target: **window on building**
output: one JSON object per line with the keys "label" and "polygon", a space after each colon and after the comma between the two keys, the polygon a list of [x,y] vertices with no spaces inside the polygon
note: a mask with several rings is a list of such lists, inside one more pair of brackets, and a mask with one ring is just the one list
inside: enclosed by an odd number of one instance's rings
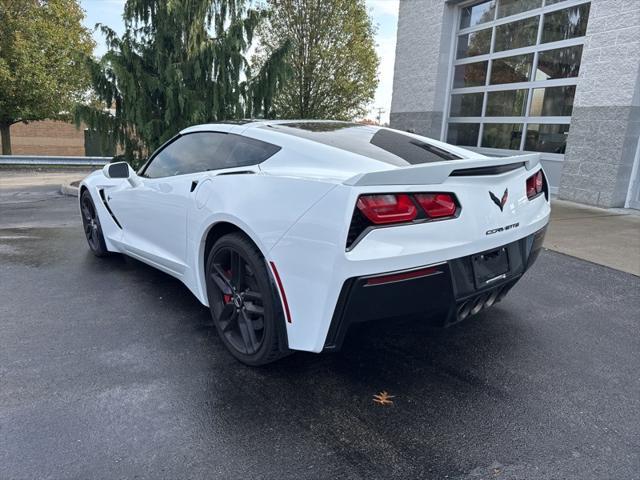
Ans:
{"label": "window on building", "polygon": [[563,78],[577,77],[579,72],[582,52],[582,45],[578,45],[572,47],[549,50],[540,52],[538,56],[538,61],[536,75],[536,80],[547,80]]}
{"label": "window on building", "polygon": [[564,154],[566,146],[566,139],[569,129],[569,124],[536,124],[530,123],[527,128],[527,132],[525,146],[525,150],[553,153]]}
{"label": "window on building", "polygon": [[583,4],[577,6],[553,12],[545,15],[543,25],[541,43],[545,43],[565,40],[585,36],[590,7],[590,4]]}
{"label": "window on building", "polygon": [[472,32],[465,35],[461,35],[458,40],[457,54],[457,58],[462,58],[485,54],[489,53],[490,49],[492,30],[490,29],[486,29],[475,32]]}
{"label": "window on building", "polygon": [[535,16],[519,21],[510,22],[496,26],[496,35],[494,51],[498,52],[530,46],[536,43],[537,34],[539,26],[539,16]]}
{"label": "window on building", "polygon": [[494,123],[490,124],[486,124],[482,136],[482,147],[505,149],[515,150],[519,148],[521,142],[523,126],[522,124],[509,124]]}
{"label": "window on building", "polygon": [[590,0],[490,0],[462,4],[456,31],[456,44],[449,102],[446,140],[450,143],[482,149],[495,149],[535,151],[551,154],[564,154],[582,56],[583,45],[589,17]]}
{"label": "window on building", "polygon": [[463,87],[469,87],[485,85],[488,62],[479,62],[477,63],[472,63],[456,66],[454,74],[454,88]]}
{"label": "window on building", "polygon": [[516,14],[537,8],[542,5],[542,0],[501,0],[498,5],[498,18],[501,18]]}
{"label": "window on building", "polygon": [[558,87],[539,88],[533,89],[530,111],[530,116],[571,116],[573,107],[573,101],[575,94],[575,86],[562,86]]}
{"label": "window on building", "polygon": [[510,57],[493,59],[492,63],[490,83],[493,85],[508,83],[527,82],[530,78],[532,69],[533,59],[533,54],[527,54]]}
{"label": "window on building", "polygon": [[465,146],[477,146],[479,131],[480,124],[476,123],[453,123],[449,125],[447,141],[448,143]]}
{"label": "window on building", "polygon": [[481,93],[471,93],[467,94],[462,94],[452,95],[451,100],[451,115],[461,117],[472,117],[481,116],[482,112],[483,99],[484,95]]}
{"label": "window on building", "polygon": [[473,26],[488,22],[494,19],[495,15],[495,0],[485,0],[485,1],[466,7],[462,8],[461,17],[460,28],[474,27]]}
{"label": "window on building", "polygon": [[487,99],[486,116],[490,117],[497,116],[522,116],[525,114],[528,90],[524,89],[520,89],[516,90],[506,90],[502,91],[488,92]]}

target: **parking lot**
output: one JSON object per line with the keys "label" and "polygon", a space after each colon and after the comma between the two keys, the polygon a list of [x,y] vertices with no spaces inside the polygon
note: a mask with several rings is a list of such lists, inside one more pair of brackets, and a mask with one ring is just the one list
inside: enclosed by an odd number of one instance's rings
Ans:
{"label": "parking lot", "polygon": [[[239,364],[225,351],[206,310],[178,281],[136,261],[119,256],[98,260],[87,250],[75,199],[58,194],[58,184],[0,186],[0,478],[225,478],[324,478],[587,479],[640,479],[640,277],[545,250],[534,267],[499,305],[458,326],[439,331],[415,322],[376,323],[353,331],[341,353],[319,355],[298,353],[265,368],[253,369]],[[391,406],[375,405],[371,396],[384,390],[395,396]]]}

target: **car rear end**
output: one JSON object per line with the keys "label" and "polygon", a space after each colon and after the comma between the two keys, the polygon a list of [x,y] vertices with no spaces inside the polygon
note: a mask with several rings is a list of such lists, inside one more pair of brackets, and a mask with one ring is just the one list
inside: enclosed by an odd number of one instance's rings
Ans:
{"label": "car rear end", "polygon": [[325,343],[325,349],[338,349],[350,325],[355,322],[405,316],[429,317],[446,326],[465,319],[500,301],[536,259],[542,244],[550,213],[548,184],[539,164],[528,170],[523,162],[514,162],[511,168],[495,168],[491,166],[453,170],[443,183],[428,186],[372,185],[354,187],[355,205],[345,244],[344,260],[351,273],[343,284]]}
{"label": "car rear end", "polygon": [[445,325],[463,320],[498,302],[533,263],[541,247],[550,212],[548,185],[537,153],[505,158],[490,158],[415,135],[389,130],[349,125],[297,124],[293,126],[272,125],[259,131],[259,135],[271,135],[274,143],[278,141],[277,133],[290,129],[291,141],[282,143],[284,155],[260,166],[266,174],[285,176],[306,176],[337,184],[299,218],[268,253],[269,260],[278,271],[282,282],[282,294],[290,312],[287,321],[289,348],[316,352],[339,349],[349,326],[356,322],[411,316],[435,319]]}

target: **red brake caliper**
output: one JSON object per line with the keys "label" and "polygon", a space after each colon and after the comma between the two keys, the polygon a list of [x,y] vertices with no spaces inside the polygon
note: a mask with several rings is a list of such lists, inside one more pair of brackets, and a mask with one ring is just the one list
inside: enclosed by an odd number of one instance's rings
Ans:
{"label": "red brake caliper", "polygon": [[[230,303],[232,299],[232,295],[228,294],[223,294],[223,300],[225,304],[226,304]],[[228,270],[224,273],[226,273],[228,279],[231,279],[231,270]]]}

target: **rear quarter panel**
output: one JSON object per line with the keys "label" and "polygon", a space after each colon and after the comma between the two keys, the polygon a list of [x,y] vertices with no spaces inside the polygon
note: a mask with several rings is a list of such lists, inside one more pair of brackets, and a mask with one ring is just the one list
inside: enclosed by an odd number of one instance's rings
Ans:
{"label": "rear quarter panel", "polygon": [[260,174],[250,175],[211,175],[200,181],[195,191],[194,205],[189,214],[188,220],[189,244],[187,250],[190,257],[187,262],[192,268],[193,277],[187,280],[188,285],[203,304],[207,305],[206,285],[204,280],[205,248],[206,239],[210,229],[220,222],[228,222],[242,229],[258,247],[268,262],[271,258],[270,252],[273,247],[297,221],[308,210],[337,185],[331,183],[288,177],[278,177]]}

